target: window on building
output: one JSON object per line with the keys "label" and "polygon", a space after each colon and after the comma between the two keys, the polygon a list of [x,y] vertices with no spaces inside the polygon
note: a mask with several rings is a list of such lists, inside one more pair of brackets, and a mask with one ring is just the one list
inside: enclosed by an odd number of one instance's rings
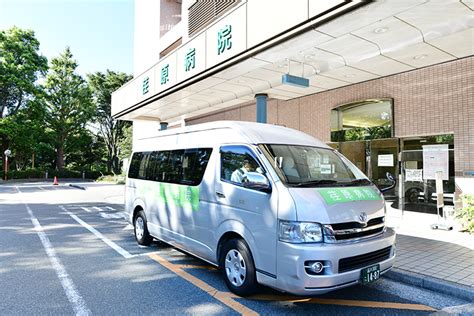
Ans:
{"label": "window on building", "polygon": [[181,21],[182,1],[180,0],[161,0],[160,5],[160,37],[163,36],[177,24]]}
{"label": "window on building", "polygon": [[392,115],[393,99],[376,99],[374,100],[367,100],[349,104],[343,105],[331,111],[331,141],[336,142],[346,141],[365,140],[388,138],[392,137]]}

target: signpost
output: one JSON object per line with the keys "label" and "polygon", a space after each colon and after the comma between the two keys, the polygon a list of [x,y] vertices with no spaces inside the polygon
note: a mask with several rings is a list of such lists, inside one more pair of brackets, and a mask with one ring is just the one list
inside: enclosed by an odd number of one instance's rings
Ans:
{"label": "signpost", "polygon": [[8,157],[12,156],[11,155],[11,150],[7,149],[4,152],[5,158],[4,175],[4,180],[6,181],[8,180],[7,176],[8,170]]}
{"label": "signpost", "polygon": [[[444,176],[442,171],[436,171],[435,175],[436,185],[437,207],[437,216],[438,222],[434,224],[430,225],[432,229],[437,229],[452,230],[453,228],[452,226],[447,223],[446,212],[444,209],[444,203],[443,184],[443,180]],[[441,221],[441,220],[441,215],[443,219],[443,221]],[[439,213],[443,213],[442,215]]]}

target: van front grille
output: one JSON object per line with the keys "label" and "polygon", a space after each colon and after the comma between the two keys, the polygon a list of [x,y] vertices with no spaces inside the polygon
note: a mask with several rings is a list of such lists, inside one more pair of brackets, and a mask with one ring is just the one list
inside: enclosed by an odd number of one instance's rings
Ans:
{"label": "van front grille", "polygon": [[331,225],[334,230],[340,230],[357,228],[361,228],[368,227],[384,223],[384,216],[375,218],[369,220],[365,226],[363,223],[357,222],[349,222],[334,224]]}
{"label": "van front grille", "polygon": [[361,268],[374,264],[381,262],[385,260],[389,259],[391,251],[391,246],[372,252],[356,256],[345,258],[339,260],[339,267],[338,271],[341,273]]}
{"label": "van front grille", "polygon": [[385,229],[384,217],[379,217],[371,219],[366,223],[354,222],[350,222],[340,223],[328,225],[324,225],[325,242],[332,243],[342,242],[346,242],[357,239],[363,238],[367,238],[383,233]]}
{"label": "van front grille", "polygon": [[334,238],[338,241],[348,240],[353,239],[371,236],[374,235],[381,233],[384,229],[384,226],[373,229],[359,232],[355,232],[347,234],[339,235],[335,235]]}

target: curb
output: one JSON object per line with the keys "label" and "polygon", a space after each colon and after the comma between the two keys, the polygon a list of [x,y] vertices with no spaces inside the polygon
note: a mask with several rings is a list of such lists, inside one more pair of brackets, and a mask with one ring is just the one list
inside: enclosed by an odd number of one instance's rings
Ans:
{"label": "curb", "polygon": [[74,184],[69,184],[70,187],[72,187],[83,190],[86,190],[86,188],[82,186]]}
{"label": "curb", "polygon": [[457,298],[464,299],[471,301],[474,301],[474,288],[464,285],[436,278],[429,276],[427,276],[396,268],[393,269],[384,274],[384,276],[392,280],[407,284],[426,289],[438,292],[452,296]]}

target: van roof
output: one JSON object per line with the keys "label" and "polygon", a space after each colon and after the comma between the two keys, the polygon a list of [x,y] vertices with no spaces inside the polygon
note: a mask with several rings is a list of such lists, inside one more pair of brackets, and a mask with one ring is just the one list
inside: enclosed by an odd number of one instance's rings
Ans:
{"label": "van roof", "polygon": [[[232,130],[232,136],[229,142],[238,142],[256,144],[284,144],[303,145],[330,148],[325,143],[309,135],[297,130],[277,125],[251,122],[235,121],[215,121],[213,122],[187,126],[180,128],[175,128],[160,132],[157,136],[151,137],[146,139],[158,139],[162,137],[186,134],[204,131],[210,132],[215,131],[217,136],[219,134],[218,130],[227,129],[226,134]],[[209,137],[209,132],[205,134]]]}

